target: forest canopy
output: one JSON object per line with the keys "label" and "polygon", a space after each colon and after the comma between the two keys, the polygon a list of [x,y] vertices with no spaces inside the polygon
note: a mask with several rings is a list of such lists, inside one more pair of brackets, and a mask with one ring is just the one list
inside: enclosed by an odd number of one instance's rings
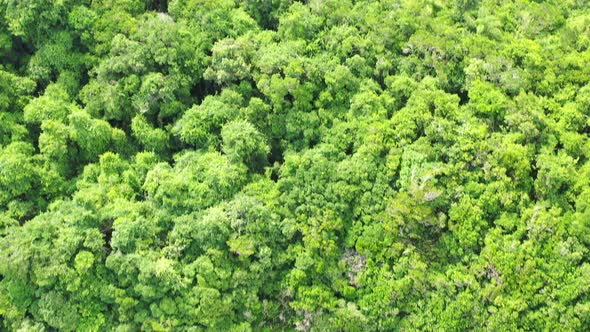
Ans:
{"label": "forest canopy", "polygon": [[460,331],[589,331],[590,323],[590,2],[578,0],[306,0],[0,0],[0,331]]}

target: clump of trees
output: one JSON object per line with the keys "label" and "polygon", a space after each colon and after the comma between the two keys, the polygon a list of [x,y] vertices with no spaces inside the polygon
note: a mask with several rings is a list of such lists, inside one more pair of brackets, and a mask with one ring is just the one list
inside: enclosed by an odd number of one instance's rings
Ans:
{"label": "clump of trees", "polygon": [[590,322],[590,115],[590,5],[583,1],[391,0],[335,0],[313,1],[277,0],[67,0],[0,0],[0,329],[12,331],[230,331],[565,330],[589,330]]}

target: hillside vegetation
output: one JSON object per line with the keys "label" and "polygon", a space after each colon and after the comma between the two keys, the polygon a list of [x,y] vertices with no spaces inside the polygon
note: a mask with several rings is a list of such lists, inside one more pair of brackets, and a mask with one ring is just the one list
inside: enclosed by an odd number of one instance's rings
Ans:
{"label": "hillside vegetation", "polygon": [[0,0],[0,330],[15,331],[467,331],[590,331],[590,2],[579,0],[307,0]]}

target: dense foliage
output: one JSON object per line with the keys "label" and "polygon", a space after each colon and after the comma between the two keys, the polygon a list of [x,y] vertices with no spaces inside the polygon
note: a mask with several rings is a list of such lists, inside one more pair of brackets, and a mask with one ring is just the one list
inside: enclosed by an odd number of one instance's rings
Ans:
{"label": "dense foliage", "polygon": [[536,330],[561,331],[590,330],[590,3],[579,0],[365,0],[0,0],[0,329],[14,331],[255,331]]}

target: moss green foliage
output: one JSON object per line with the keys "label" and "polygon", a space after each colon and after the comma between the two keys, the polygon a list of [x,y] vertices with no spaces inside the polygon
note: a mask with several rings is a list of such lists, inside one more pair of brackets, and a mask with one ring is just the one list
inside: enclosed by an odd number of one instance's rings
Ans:
{"label": "moss green foliage", "polygon": [[589,331],[590,322],[590,7],[587,1],[395,0],[0,0],[0,331],[372,331]]}

